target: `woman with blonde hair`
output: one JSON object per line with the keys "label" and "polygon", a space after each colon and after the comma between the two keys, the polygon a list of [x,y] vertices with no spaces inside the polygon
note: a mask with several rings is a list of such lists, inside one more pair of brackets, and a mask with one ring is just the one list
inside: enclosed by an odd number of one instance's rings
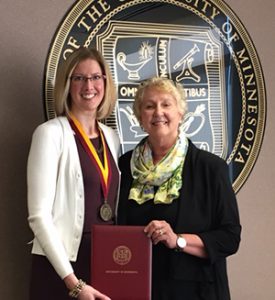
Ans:
{"label": "woman with blonde hair", "polygon": [[230,300],[226,266],[226,257],[235,253],[239,246],[241,229],[236,199],[228,174],[228,168],[225,161],[211,153],[196,148],[180,129],[187,107],[184,91],[181,85],[165,78],[155,77],[142,83],[137,90],[134,103],[134,112],[142,127],[148,134],[133,150],[126,153],[119,160],[119,165],[122,177],[118,210],[118,224],[139,225],[144,226],[144,231],[153,242],[152,285],[152,300]]}
{"label": "woman with blonde hair", "polygon": [[57,117],[37,127],[33,135],[28,161],[28,166],[27,170],[29,223],[34,235],[32,251],[32,268],[30,294],[30,300],[65,300],[71,297],[83,300],[92,300],[96,299],[107,300],[110,298],[98,291],[88,284],[91,279],[90,263],[91,249],[91,224],[113,224],[119,180],[119,171],[117,167],[117,160],[120,148],[120,143],[115,131],[99,121],[108,117],[114,108],[116,100],[116,91],[109,68],[101,54],[95,49],[80,48],[69,56],[65,62],[59,66],[54,89],[56,113]]}

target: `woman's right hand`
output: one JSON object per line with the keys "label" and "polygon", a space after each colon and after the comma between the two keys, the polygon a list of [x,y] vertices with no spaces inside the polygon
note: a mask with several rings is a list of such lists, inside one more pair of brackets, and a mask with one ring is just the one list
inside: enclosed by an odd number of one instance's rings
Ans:
{"label": "woman's right hand", "polygon": [[[82,300],[111,300],[109,297],[103,294],[91,286],[87,284],[83,286],[79,294],[77,299]],[[68,290],[72,290],[76,285],[78,283],[78,279],[73,272],[66,277],[65,276],[64,281],[68,289]]]}
{"label": "woman's right hand", "polygon": [[80,293],[79,294],[78,299],[81,300],[98,300],[96,299],[103,300],[112,300],[109,297],[101,293],[97,290],[93,288],[93,287],[89,285],[85,285],[82,289]]}

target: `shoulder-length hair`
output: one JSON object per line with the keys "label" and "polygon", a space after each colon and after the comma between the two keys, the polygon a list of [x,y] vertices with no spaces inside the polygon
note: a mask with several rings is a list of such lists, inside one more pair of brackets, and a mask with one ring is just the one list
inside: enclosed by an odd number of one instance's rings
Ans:
{"label": "shoulder-length hair", "polygon": [[91,59],[97,61],[100,66],[103,75],[105,75],[105,90],[104,97],[97,110],[96,118],[99,120],[103,119],[109,116],[112,112],[114,108],[116,102],[117,96],[115,85],[108,65],[104,58],[99,51],[93,48],[92,49],[81,47],[72,53],[66,60],[62,62],[58,68],[56,79],[54,87],[54,95],[55,111],[57,116],[66,115],[68,116],[71,109],[71,97],[69,92],[70,88],[71,80],[70,78],[74,70],[79,63],[87,59]]}

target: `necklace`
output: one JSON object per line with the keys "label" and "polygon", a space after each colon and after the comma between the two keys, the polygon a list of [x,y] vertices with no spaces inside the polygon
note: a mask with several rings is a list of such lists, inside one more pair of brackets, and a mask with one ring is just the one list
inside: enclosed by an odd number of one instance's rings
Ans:
{"label": "necklace", "polygon": [[95,139],[91,139],[91,141],[97,153],[100,154],[103,152],[103,146],[100,136],[99,137]]}
{"label": "necklace", "polygon": [[99,140],[99,146],[100,147],[96,148],[97,153],[100,154],[103,152],[103,147],[100,137]]}

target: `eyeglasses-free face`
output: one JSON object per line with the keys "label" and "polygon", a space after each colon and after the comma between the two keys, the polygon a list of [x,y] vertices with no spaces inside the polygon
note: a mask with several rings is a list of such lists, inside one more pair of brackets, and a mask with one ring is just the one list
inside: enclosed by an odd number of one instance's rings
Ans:
{"label": "eyeglasses-free face", "polygon": [[151,87],[145,89],[142,100],[140,110],[140,114],[141,124],[144,129],[149,135],[149,140],[152,141],[152,140],[160,142],[161,141],[165,143],[170,146],[173,145],[178,135],[178,130],[180,123],[182,119],[182,114],[180,111],[175,98],[169,93],[165,91],[155,87]]}

